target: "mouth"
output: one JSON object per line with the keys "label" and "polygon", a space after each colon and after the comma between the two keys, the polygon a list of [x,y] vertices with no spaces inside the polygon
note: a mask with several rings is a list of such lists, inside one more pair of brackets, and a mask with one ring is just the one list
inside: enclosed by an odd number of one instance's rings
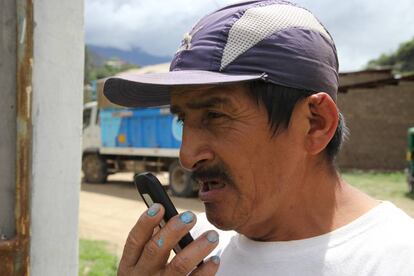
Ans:
{"label": "mouth", "polygon": [[220,181],[212,180],[208,181],[202,181],[201,184],[202,184],[201,187],[202,192],[208,192],[208,191],[220,189],[225,187],[225,183]]}
{"label": "mouth", "polygon": [[208,179],[209,180],[206,179],[204,180],[199,181],[200,184],[199,197],[201,201],[206,202],[220,201],[220,198],[222,198],[224,189],[226,187],[226,183],[224,181]]}

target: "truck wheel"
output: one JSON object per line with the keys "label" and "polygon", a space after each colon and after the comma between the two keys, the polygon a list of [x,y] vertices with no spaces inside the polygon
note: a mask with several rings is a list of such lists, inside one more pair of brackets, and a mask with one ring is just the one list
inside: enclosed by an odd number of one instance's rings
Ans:
{"label": "truck wheel", "polygon": [[86,182],[93,183],[106,183],[108,173],[107,168],[106,160],[97,154],[88,154],[84,156],[82,163],[82,168]]}
{"label": "truck wheel", "polygon": [[196,195],[198,191],[198,188],[195,182],[190,179],[190,173],[184,170],[180,165],[177,160],[170,165],[169,170],[169,180],[170,188],[173,194],[174,195],[180,197],[192,197]]}
{"label": "truck wheel", "polygon": [[409,191],[409,193],[414,195],[414,179],[412,179],[408,181]]}

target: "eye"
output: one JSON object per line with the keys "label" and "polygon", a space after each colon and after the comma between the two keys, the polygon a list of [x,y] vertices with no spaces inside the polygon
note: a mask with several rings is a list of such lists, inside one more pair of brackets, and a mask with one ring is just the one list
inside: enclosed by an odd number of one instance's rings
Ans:
{"label": "eye", "polygon": [[222,119],[226,117],[226,115],[222,113],[214,111],[206,111],[205,115],[204,113],[203,122],[205,124],[212,124],[221,122]]}
{"label": "eye", "polygon": [[209,119],[213,119],[220,118],[224,116],[224,114],[212,111],[208,111],[207,114],[207,118]]}

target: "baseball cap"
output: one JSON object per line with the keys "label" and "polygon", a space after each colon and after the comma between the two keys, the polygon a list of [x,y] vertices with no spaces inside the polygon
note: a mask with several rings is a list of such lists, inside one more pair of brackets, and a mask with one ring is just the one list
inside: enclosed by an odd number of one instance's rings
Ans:
{"label": "baseball cap", "polygon": [[170,101],[170,91],[173,86],[221,85],[258,80],[288,87],[328,93],[335,101],[338,87],[338,60],[334,42],[330,34],[314,15],[308,10],[288,1],[280,0],[257,0],[238,3],[224,7],[202,18],[185,36],[171,63],[169,72],[142,74],[127,74],[107,79],[104,86],[104,94],[113,103],[128,107],[145,107],[167,105]]}

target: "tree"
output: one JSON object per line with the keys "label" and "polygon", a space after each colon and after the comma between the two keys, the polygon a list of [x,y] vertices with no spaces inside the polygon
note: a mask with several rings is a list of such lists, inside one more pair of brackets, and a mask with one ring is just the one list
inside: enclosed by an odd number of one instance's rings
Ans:
{"label": "tree", "polygon": [[96,76],[93,76],[93,71],[95,67],[97,67],[96,63],[96,59],[92,53],[91,53],[89,49],[85,44],[85,53],[84,72],[84,83],[86,84],[95,79],[96,79]]}
{"label": "tree", "polygon": [[379,58],[369,61],[366,68],[371,69],[381,67],[391,67],[395,73],[400,73],[405,74],[410,73],[414,73],[414,37],[412,40],[402,43],[399,47],[394,53],[388,54],[382,54]]}

